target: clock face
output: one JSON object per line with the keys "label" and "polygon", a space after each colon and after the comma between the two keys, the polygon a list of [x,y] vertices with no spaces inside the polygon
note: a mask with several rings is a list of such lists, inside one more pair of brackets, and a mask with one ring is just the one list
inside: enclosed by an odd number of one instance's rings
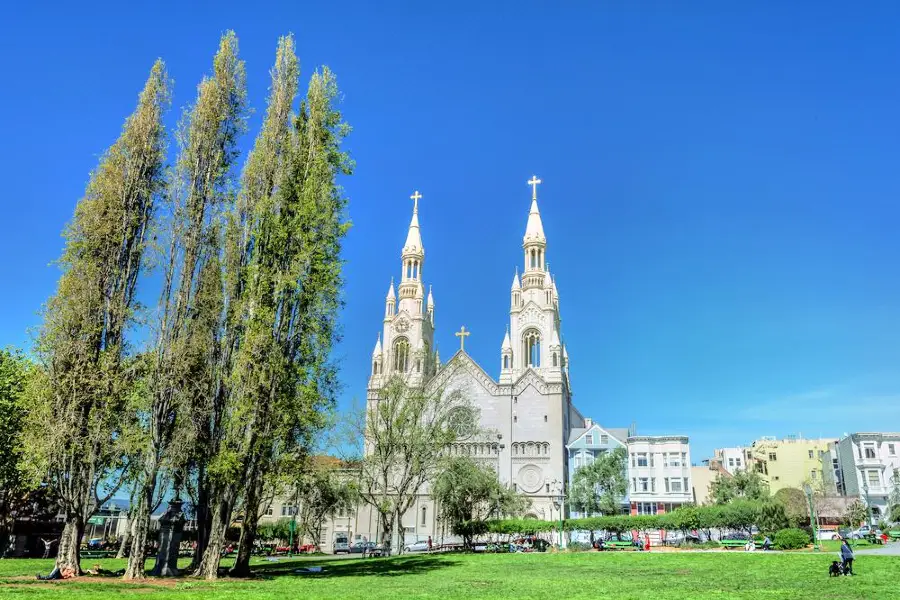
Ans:
{"label": "clock face", "polygon": [[399,333],[406,333],[409,329],[409,324],[408,320],[404,318],[400,318],[395,324],[394,329]]}

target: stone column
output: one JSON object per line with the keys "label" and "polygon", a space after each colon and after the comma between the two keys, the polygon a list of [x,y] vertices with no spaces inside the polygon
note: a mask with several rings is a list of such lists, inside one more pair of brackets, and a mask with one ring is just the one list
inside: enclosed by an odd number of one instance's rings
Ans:
{"label": "stone column", "polygon": [[160,518],[159,549],[154,568],[151,574],[155,576],[174,577],[180,575],[177,566],[181,539],[185,521],[181,500],[176,498],[169,502],[167,510]]}

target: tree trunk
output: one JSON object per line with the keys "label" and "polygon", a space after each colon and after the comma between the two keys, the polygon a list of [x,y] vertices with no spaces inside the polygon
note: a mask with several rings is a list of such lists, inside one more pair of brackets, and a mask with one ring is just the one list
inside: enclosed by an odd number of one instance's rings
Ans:
{"label": "tree trunk", "polygon": [[381,513],[380,516],[382,529],[381,534],[381,545],[389,553],[392,547],[393,529],[393,522],[392,513]]}
{"label": "tree trunk", "polygon": [[74,570],[77,576],[82,574],[80,566],[80,544],[84,534],[85,526],[78,516],[68,516],[60,540],[56,563],[56,567],[61,570],[69,568]]}
{"label": "tree trunk", "polygon": [[238,550],[238,554],[236,558],[235,564],[229,572],[229,575],[233,577],[249,577],[251,574],[249,563],[252,555],[258,524],[258,517],[255,511],[250,513],[249,509],[244,518]]}
{"label": "tree trunk", "polygon": [[[145,569],[147,540],[149,528],[150,513],[146,489],[134,513],[134,524],[131,529],[133,534],[127,567],[123,578],[126,580],[143,579]],[[155,490],[150,489],[149,493],[151,498]]]}
{"label": "tree trunk", "polygon": [[188,569],[190,571],[198,571],[202,562],[209,540],[212,523],[212,513],[209,507],[209,488],[201,468],[198,478],[197,504],[194,508],[196,527],[196,545],[191,564]]}
{"label": "tree trunk", "polygon": [[231,517],[230,503],[225,500],[221,500],[216,503],[212,517],[212,524],[209,534],[208,543],[195,576],[212,580],[217,579],[220,560],[225,541],[225,535]]}
{"label": "tree trunk", "polygon": [[135,511],[132,510],[129,517],[128,528],[120,544],[116,557],[116,559],[124,559],[129,555],[131,548],[132,540],[134,536],[134,531],[136,523],[135,518]]}

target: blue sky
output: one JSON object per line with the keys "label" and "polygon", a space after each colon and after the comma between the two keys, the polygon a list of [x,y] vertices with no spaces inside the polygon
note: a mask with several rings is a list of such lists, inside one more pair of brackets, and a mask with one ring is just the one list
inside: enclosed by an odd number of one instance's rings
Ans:
{"label": "blue sky", "polygon": [[346,307],[342,314],[342,408],[362,397],[390,276],[397,275],[414,189],[423,193],[420,215],[426,252],[425,279],[434,286],[438,346],[446,357],[459,345],[452,333],[465,323],[470,353],[496,376],[513,272],[519,261],[530,196],[526,181],[534,172],[543,179],[540,198],[551,266],[558,285],[576,403],[584,413],[611,427],[636,423],[640,433],[688,433],[696,461],[718,446],[745,443],[761,435],[835,436],[853,430],[900,430],[900,297],[898,216],[900,157],[900,6],[895,3],[760,2],[739,6],[718,2],[642,3],[430,3],[179,3],[22,6],[0,23],[0,63],[4,81],[0,117],[4,217],[0,222],[0,344],[26,345],[41,304],[54,289],[62,231],[101,152],[113,142],[156,56],[164,57],[177,88],[168,123],[174,125],[209,65],[221,32],[234,27],[240,39],[254,113],[247,147],[260,122],[277,36],[295,33],[305,81],[317,65],[328,64],[338,75],[346,118],[355,129],[346,142],[359,167],[345,182],[353,225],[346,244]]}

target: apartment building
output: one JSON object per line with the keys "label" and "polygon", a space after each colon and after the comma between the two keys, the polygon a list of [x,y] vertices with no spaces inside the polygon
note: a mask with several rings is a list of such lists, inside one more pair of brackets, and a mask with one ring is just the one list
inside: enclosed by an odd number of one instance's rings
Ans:
{"label": "apartment building", "polygon": [[684,504],[693,502],[689,440],[687,436],[632,436],[627,439],[628,458],[629,500],[631,514],[664,514]]}
{"label": "apartment building", "polygon": [[815,486],[820,485],[823,479],[823,460],[833,439],[807,439],[800,436],[790,436],[786,438],[762,437],[743,450],[747,468],[756,471],[768,485],[772,493],[787,487],[802,489],[804,484],[809,483]]}

